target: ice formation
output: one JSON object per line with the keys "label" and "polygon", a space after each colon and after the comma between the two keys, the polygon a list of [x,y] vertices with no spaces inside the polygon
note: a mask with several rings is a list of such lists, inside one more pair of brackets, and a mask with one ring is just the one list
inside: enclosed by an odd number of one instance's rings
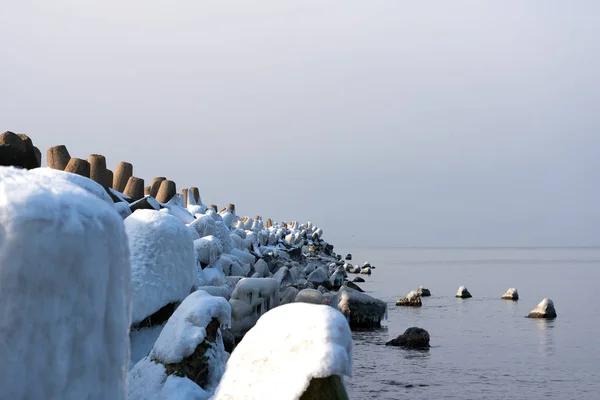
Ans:
{"label": "ice formation", "polygon": [[132,303],[132,322],[136,323],[151,315],[166,305],[182,301],[198,283],[198,273],[195,260],[192,236],[185,224],[172,215],[152,210],[136,210],[133,214],[124,220],[125,229],[127,233],[131,257],[131,263],[133,290]]}
{"label": "ice formation", "polygon": [[194,240],[194,249],[197,262],[198,261],[204,265],[209,265],[214,263],[220,257],[223,252],[223,247],[221,241],[214,236],[210,235]]}
{"label": "ice formation", "polygon": [[41,168],[30,171],[0,166],[0,297],[2,344],[0,348],[0,384],[3,398],[12,399],[107,399],[125,399],[126,374],[129,357],[130,287],[130,262],[123,222],[103,188],[91,180],[60,171]]}
{"label": "ice formation", "polygon": [[231,296],[230,301],[232,312],[232,332],[238,335],[242,335],[255,324],[259,317],[269,310],[279,305],[279,282],[272,278],[244,278],[239,280]]}
{"label": "ice formation", "polygon": [[347,321],[340,312],[328,306],[299,303],[293,303],[278,307],[264,314],[238,345],[228,361],[225,373],[215,393],[214,400],[249,399],[299,399],[308,387],[312,378],[351,375],[352,336]]}

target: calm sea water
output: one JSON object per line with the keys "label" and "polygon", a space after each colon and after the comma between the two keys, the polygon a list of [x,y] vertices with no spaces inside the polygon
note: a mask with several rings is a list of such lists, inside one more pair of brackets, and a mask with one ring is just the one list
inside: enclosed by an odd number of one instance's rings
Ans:
{"label": "calm sea water", "polygon": [[[388,303],[388,319],[381,329],[354,333],[353,378],[345,380],[351,399],[595,399],[600,399],[600,303],[597,296],[600,291],[600,248],[436,249],[396,249],[352,249],[353,263],[369,261],[377,267],[361,286],[364,290]],[[385,342],[395,337],[411,326],[423,327],[430,333],[432,347],[426,352],[384,346]],[[424,298],[422,308],[395,307],[395,301],[420,285],[431,289],[432,297]],[[554,301],[558,316],[554,322],[524,318],[546,296]],[[520,297],[518,302],[504,301],[499,298],[508,287],[517,287]],[[462,300],[454,297],[460,285],[466,285],[474,298]]]}

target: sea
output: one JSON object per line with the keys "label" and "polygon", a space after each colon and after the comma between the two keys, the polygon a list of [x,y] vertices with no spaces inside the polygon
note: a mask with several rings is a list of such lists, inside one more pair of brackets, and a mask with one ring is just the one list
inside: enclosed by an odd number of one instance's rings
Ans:
{"label": "sea", "polygon": [[[345,381],[351,399],[559,399],[600,400],[600,255],[600,247],[567,247],[562,248],[384,248],[346,249],[353,255],[352,263],[369,262],[376,267],[371,276],[361,275],[367,281],[359,284],[367,293],[387,302],[388,316],[379,329],[353,332],[353,376]],[[431,336],[431,348],[427,350],[409,350],[384,344],[414,326],[426,329]],[[558,316],[555,320],[526,319],[527,314],[545,297],[553,299]],[[395,301],[422,285],[430,290],[433,296],[423,298],[422,308],[396,307]],[[518,301],[501,300],[501,295],[510,287],[517,287],[520,297]],[[456,290],[462,285],[466,286],[473,297],[469,299],[455,299]]]}

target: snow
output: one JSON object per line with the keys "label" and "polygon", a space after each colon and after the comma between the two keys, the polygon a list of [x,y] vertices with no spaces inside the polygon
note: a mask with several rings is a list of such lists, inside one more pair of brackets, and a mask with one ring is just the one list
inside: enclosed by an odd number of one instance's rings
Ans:
{"label": "snow", "polygon": [[155,400],[159,399],[159,396],[166,378],[166,372],[165,367],[161,364],[151,360],[150,357],[146,356],[141,360],[129,371],[128,378],[128,399],[133,400]]}
{"label": "snow", "polygon": [[212,318],[218,319],[221,326],[229,326],[231,322],[231,308],[227,300],[221,297],[215,297],[203,291],[199,290],[189,295],[175,311],[166,324],[150,352],[150,357],[159,361],[170,364],[179,362],[184,358],[192,354],[196,348],[204,339],[206,335],[206,326],[211,322]]}
{"label": "snow", "polygon": [[103,188],[89,179],[60,171],[42,168],[29,171],[10,167],[0,167],[0,309],[0,330],[2,339],[0,377],[1,397],[9,399],[124,399],[126,394],[126,374],[129,357],[130,287],[130,262],[123,222]]}
{"label": "snow", "polygon": [[132,213],[129,204],[124,202],[118,202],[113,204],[115,209],[123,219],[127,218]]}
{"label": "snow", "polygon": [[131,255],[131,264],[133,291],[132,322],[136,323],[151,315],[167,304],[182,301],[193,289],[198,282],[198,273],[196,265],[192,235],[183,222],[171,215],[153,210],[136,210],[133,214],[124,220],[125,229],[129,240],[129,247]]}
{"label": "snow", "polygon": [[160,392],[159,400],[206,400],[210,399],[211,395],[210,393],[204,390],[194,382],[186,377],[180,377],[175,375],[171,375],[166,380]]}
{"label": "snow", "polygon": [[299,303],[293,303],[278,307],[264,314],[238,345],[229,359],[225,373],[215,393],[214,400],[247,399],[298,399],[308,387],[312,378],[322,378],[334,375],[351,375],[351,364],[352,338],[349,326],[344,316],[338,311],[328,306]]}
{"label": "snow", "polygon": [[162,324],[145,328],[135,329],[130,332],[130,362],[129,367],[131,368],[144,357],[148,355],[166,323],[166,321]]}

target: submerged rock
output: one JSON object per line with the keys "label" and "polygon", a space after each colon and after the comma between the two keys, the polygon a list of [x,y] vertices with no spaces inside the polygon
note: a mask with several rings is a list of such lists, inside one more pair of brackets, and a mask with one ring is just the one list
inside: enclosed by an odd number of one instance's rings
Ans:
{"label": "submerged rock", "polygon": [[430,290],[425,288],[422,286],[420,286],[417,290],[418,295],[421,297],[426,297],[431,296],[431,294]]}
{"label": "submerged rock", "polygon": [[417,292],[418,291],[412,291],[408,293],[406,297],[400,299],[396,302],[396,306],[404,306],[417,307],[421,307],[422,305],[421,299]]}
{"label": "submerged rock", "polygon": [[460,298],[471,298],[472,296],[468,290],[465,286],[460,286],[455,297]]}
{"label": "submerged rock", "polygon": [[529,318],[537,318],[552,319],[557,317],[557,314],[555,310],[553,301],[548,298],[544,298],[528,315]]}
{"label": "submerged rock", "polygon": [[430,336],[428,332],[424,329],[416,327],[409,327],[403,334],[392,340],[386,343],[386,346],[398,346],[419,349],[430,348]]}
{"label": "submerged rock", "polygon": [[517,300],[519,299],[519,295],[516,288],[510,288],[503,294],[501,298],[507,300]]}

